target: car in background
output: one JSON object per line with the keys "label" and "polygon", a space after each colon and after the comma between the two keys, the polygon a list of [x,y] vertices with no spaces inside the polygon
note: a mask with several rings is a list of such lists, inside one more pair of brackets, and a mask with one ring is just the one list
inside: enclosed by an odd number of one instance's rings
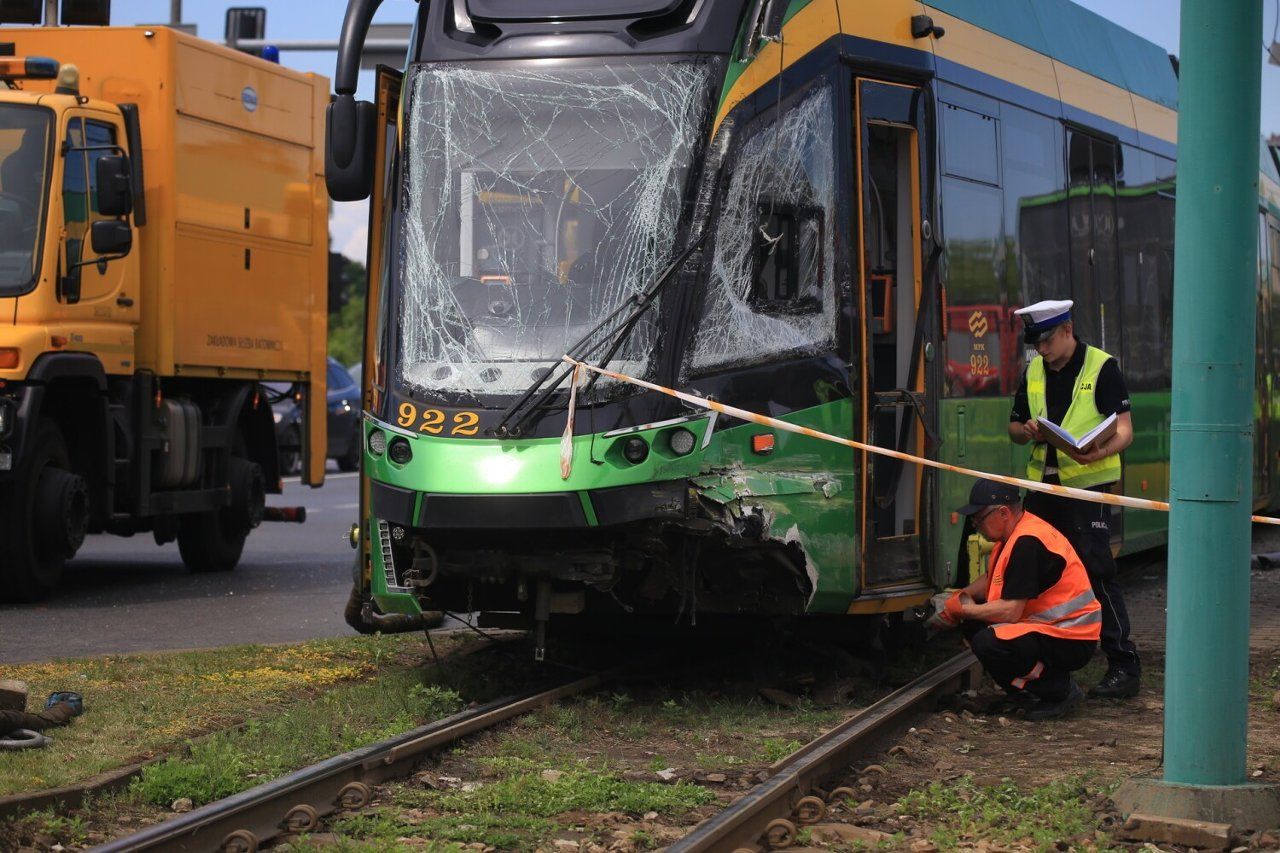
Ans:
{"label": "car in background", "polygon": [[[325,457],[336,460],[340,471],[358,471],[362,449],[360,439],[360,392],[358,384],[338,361],[330,357],[327,362],[327,417],[328,439]],[[302,458],[301,408],[290,383],[269,382],[263,383],[270,396],[280,456],[280,468],[283,475],[295,475],[301,472]]]}
{"label": "car in background", "polygon": [[347,367],[347,371],[358,388],[360,387],[362,378],[362,370],[363,366],[361,362],[357,362]]}

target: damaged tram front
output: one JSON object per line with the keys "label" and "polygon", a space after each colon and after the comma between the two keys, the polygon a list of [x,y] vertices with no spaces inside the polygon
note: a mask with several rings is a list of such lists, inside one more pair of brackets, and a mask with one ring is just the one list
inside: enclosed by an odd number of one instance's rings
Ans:
{"label": "damaged tram front", "polygon": [[[838,31],[782,63],[787,3],[740,0],[560,0],[531,7],[490,0],[421,3],[405,73],[380,69],[376,105],[353,100],[356,60],[377,0],[351,0],[329,120],[328,181],[336,200],[371,197],[363,468],[356,585],[369,615],[435,610],[486,613],[490,620],[544,625],[553,613],[610,616],[886,612],[920,604],[933,588],[927,552],[931,480],[910,466],[869,463],[845,447],[729,419],[620,380],[583,375],[574,392],[565,353],[610,370],[833,433],[922,453],[932,367],[919,353],[937,337],[918,317],[925,247],[911,217],[922,217],[924,113],[918,87],[858,80],[840,60]],[[864,180],[876,190],[864,223],[854,202]],[[571,422],[572,463],[562,467],[562,435]],[[850,121],[853,99],[867,102],[864,119]]]}

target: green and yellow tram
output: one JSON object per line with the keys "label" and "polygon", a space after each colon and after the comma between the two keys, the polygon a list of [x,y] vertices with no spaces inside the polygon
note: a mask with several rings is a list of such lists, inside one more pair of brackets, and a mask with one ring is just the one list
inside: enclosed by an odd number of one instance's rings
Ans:
{"label": "green and yellow tram", "polygon": [[[1161,48],[1065,0],[942,0],[932,5],[896,0],[447,0],[420,4],[405,71],[379,70],[376,103],[354,101],[357,60],[377,0],[350,0],[329,120],[328,181],[335,199],[371,198],[364,409],[365,433],[356,587],[385,615],[430,609],[511,614],[540,624],[559,612],[632,620],[648,614],[864,614],[908,611],[968,570],[961,521],[949,511],[968,493],[965,479],[709,413],[625,382],[598,379],[577,388],[572,470],[560,469],[570,394],[565,352],[624,374],[835,434],[983,471],[1021,473],[1026,451],[1007,440],[1008,397],[1025,360],[1011,310],[1047,297],[1074,297],[1078,335],[1120,357],[1131,387],[1137,439],[1125,456],[1125,494],[1167,497],[1177,73]],[[1260,216],[1258,506],[1276,497],[1280,422],[1271,392],[1280,324],[1280,188],[1273,153],[1265,150]],[[1165,518],[1131,511],[1117,530],[1117,547],[1134,550],[1163,542]]]}

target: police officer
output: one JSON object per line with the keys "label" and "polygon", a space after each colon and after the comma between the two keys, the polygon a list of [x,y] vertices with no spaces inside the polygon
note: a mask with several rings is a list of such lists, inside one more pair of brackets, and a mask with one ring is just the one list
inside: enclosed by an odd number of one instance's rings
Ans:
{"label": "police officer", "polygon": [[1025,709],[1028,720],[1062,717],[1085,697],[1070,673],[1085,666],[1096,650],[1102,618],[1099,605],[1082,562],[1066,537],[1046,522],[1024,509],[1016,487],[981,479],[972,486],[969,503],[957,511],[971,517],[975,528],[996,545],[990,556],[988,571],[967,587],[945,599],[931,623],[961,628],[978,660],[1015,705]]}
{"label": "police officer", "polygon": [[[1026,474],[1028,479],[1097,491],[1109,491],[1121,478],[1120,453],[1131,444],[1133,436],[1129,396],[1119,367],[1114,357],[1074,337],[1070,300],[1045,300],[1015,311],[1024,320],[1024,341],[1039,353],[1029,364],[1013,400],[1008,434],[1016,444],[1034,443]],[[1026,508],[1065,534],[1080,556],[1102,608],[1101,646],[1108,659],[1108,671],[1089,695],[1102,698],[1127,698],[1138,692],[1141,667],[1136,647],[1130,639],[1130,623],[1120,587],[1116,582],[1117,566],[1111,552],[1110,506],[1036,492],[1027,494]],[[1077,452],[1064,453],[1047,443],[1036,417],[1048,418],[1074,435],[1083,435],[1113,413],[1118,415],[1114,434]]]}

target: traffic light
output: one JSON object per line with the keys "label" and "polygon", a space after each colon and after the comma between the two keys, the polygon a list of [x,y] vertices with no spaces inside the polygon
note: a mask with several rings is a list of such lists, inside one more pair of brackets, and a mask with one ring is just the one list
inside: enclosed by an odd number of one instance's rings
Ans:
{"label": "traffic light", "polygon": [[40,0],[0,0],[0,24],[41,24],[43,17],[43,11],[44,3]]}
{"label": "traffic light", "polygon": [[110,22],[110,0],[62,0],[60,24],[68,25],[107,26]]}
{"label": "traffic light", "polygon": [[[110,0],[61,0],[60,20],[44,22],[51,26],[56,24],[102,26],[108,25],[110,18]],[[45,6],[44,0],[0,0],[0,24],[42,24]]]}
{"label": "traffic light", "polygon": [[[226,10],[224,42],[235,48],[240,40],[262,40],[265,36],[266,9],[262,7],[233,7]],[[238,48],[245,52],[260,56],[261,48]]]}

